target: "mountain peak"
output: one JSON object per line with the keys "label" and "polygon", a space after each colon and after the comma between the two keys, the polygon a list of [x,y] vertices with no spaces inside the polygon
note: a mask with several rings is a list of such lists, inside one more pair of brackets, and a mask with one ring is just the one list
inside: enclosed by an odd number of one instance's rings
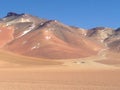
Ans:
{"label": "mountain peak", "polygon": [[18,14],[14,12],[9,12],[8,11],[7,16],[4,17],[16,16],[20,16],[25,14],[24,13],[20,14]]}

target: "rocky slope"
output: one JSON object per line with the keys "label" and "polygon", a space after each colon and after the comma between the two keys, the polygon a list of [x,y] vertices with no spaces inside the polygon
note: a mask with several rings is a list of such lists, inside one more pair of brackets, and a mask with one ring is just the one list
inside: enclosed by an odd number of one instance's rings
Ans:
{"label": "rocky slope", "polygon": [[110,51],[119,52],[120,50],[120,29],[119,28],[117,29],[108,28],[104,27],[95,27],[97,28],[90,29],[87,33],[87,37],[92,39],[93,40],[97,41],[98,43],[103,44],[107,49],[108,47]]}
{"label": "rocky slope", "polygon": [[51,20],[43,19],[27,14],[18,14],[10,12],[4,18],[0,19],[0,48],[6,50],[19,54],[33,57],[46,58],[58,59],[77,58],[86,57],[90,56],[97,55],[99,51],[107,47],[108,47],[112,50],[118,50],[120,40],[118,39],[119,37],[120,29],[114,30],[110,28],[99,27],[88,30],[83,29],[69,26],[65,25],[60,22],[55,20]]}

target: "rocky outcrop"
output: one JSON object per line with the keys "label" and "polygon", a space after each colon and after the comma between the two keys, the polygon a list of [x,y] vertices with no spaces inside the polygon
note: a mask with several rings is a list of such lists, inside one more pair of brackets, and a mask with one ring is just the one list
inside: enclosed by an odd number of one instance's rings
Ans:
{"label": "rocky outcrop", "polygon": [[93,28],[89,30],[88,29],[87,36],[88,37],[89,37],[93,39],[98,41],[99,42],[104,43],[105,40],[110,37],[115,33],[113,29],[104,27],[95,27],[97,28]]}
{"label": "rocky outcrop", "polygon": [[6,15],[8,16],[4,16],[7,17],[16,16],[20,16],[25,14],[19,14],[12,12],[10,12]]}
{"label": "rocky outcrop", "polygon": [[120,28],[116,29],[107,28],[101,27],[96,27],[98,28],[94,28],[88,31],[87,36],[87,37],[91,38],[91,39],[103,44],[105,47],[109,48],[110,51],[120,52]]}

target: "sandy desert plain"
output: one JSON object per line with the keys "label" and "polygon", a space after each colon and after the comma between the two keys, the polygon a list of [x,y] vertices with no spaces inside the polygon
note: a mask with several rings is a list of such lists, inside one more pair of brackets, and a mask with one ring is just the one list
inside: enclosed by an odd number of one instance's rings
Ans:
{"label": "sandy desert plain", "polygon": [[119,79],[120,73],[120,59],[119,61],[120,56],[116,54],[110,53],[105,56],[106,55],[101,55],[84,58],[79,59],[63,60],[54,60],[40,59],[27,57],[13,54],[12,53],[1,50],[0,51],[0,90],[120,90],[120,77]]}

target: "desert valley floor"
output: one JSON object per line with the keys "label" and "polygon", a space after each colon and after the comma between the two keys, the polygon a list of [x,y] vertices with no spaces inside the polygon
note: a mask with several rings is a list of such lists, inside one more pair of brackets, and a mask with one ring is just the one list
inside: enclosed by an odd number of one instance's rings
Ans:
{"label": "desert valley floor", "polygon": [[1,50],[0,53],[0,90],[120,90],[120,77],[119,79],[120,73],[120,64],[119,55],[115,54],[115,55],[111,53],[111,54],[106,56],[106,58],[104,55],[100,55],[91,57],[78,59],[64,60],[53,60],[41,59],[26,57],[17,55],[7,52]]}

